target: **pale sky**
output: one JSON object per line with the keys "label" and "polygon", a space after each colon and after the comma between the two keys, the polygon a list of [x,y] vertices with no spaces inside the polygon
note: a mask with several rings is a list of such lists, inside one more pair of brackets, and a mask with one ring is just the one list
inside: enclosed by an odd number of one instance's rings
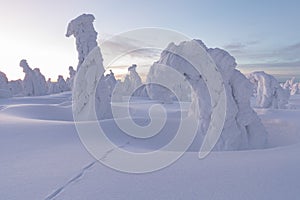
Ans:
{"label": "pale sky", "polygon": [[9,79],[23,78],[23,73],[19,65],[20,59],[26,59],[32,68],[38,67],[45,76],[55,80],[60,73],[66,78],[68,74],[68,66],[77,66],[77,53],[75,47],[75,38],[65,38],[66,28],[70,20],[84,13],[91,13],[96,17],[95,28],[98,33],[98,39],[102,40],[111,35],[130,30],[143,27],[160,27],[178,31],[192,38],[202,39],[210,47],[219,47],[228,50],[236,59],[240,69],[245,72],[253,70],[265,70],[270,73],[284,75],[288,77],[293,75],[300,76],[300,1],[296,0],[281,1],[271,0],[192,0],[188,1],[164,0],[143,1],[139,0],[62,0],[12,0],[8,1],[0,0],[0,23],[1,27],[0,36],[0,70],[7,74]]}

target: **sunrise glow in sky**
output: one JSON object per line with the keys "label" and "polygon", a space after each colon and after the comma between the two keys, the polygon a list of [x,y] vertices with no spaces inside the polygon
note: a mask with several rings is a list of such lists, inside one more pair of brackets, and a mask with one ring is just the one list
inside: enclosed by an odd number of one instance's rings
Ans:
{"label": "sunrise glow in sky", "polygon": [[100,41],[115,34],[133,29],[144,27],[160,27],[178,31],[192,38],[198,38],[202,40],[210,47],[218,47],[223,48],[230,52],[236,59],[240,69],[245,72],[256,70],[264,70],[270,73],[289,77],[293,75],[300,77],[300,1],[296,0],[282,1],[270,0],[266,1],[256,0],[251,1],[229,0],[212,1],[208,0],[194,0],[186,1],[166,0],[162,1],[154,0],[150,1],[130,0],[126,1],[120,0],[77,0],[73,1],[69,0],[62,1],[56,0],[49,1],[31,0],[14,0],[6,1],[2,0],[0,8],[0,22],[1,26],[0,37],[0,70],[7,74],[9,80],[23,78],[23,73],[19,65],[20,59],[26,59],[32,68],[38,67],[45,76],[54,80],[61,74],[67,77],[68,73],[68,66],[77,66],[77,55],[74,38],[66,38],[65,33],[69,21],[83,13],[92,13],[96,19],[94,24]]}

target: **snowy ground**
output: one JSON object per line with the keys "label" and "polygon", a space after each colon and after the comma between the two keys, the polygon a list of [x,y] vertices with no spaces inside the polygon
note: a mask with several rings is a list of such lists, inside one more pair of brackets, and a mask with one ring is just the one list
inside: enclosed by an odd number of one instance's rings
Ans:
{"label": "snowy ground", "polygon": [[[269,134],[269,148],[261,150],[222,152],[214,152],[202,160],[198,160],[198,153],[192,150],[185,153],[183,157],[172,165],[159,171],[145,174],[128,174],[115,171],[100,164],[87,152],[79,139],[73,122],[70,101],[70,93],[40,97],[15,98],[11,99],[0,99],[0,199],[9,200],[23,199],[38,200],[43,199],[72,200],[93,199],[115,200],[124,199],[128,200],[155,199],[164,200],[223,199],[237,200],[244,199],[300,199],[300,175],[299,171],[300,161],[300,95],[292,96],[290,102],[292,109],[286,110],[256,110],[261,118]],[[154,139],[146,144],[131,140],[128,149],[151,148],[156,148],[160,146],[159,141]],[[166,105],[170,115],[177,115],[176,106],[172,105]],[[138,111],[144,108],[141,103],[134,103],[135,114],[139,115]],[[121,137],[116,139],[116,143],[122,143],[127,141],[129,137]],[[109,127],[113,126],[113,121],[107,120],[102,125]],[[109,152],[103,155],[103,159],[109,159]],[[150,105],[154,102],[148,101],[146,105]]]}

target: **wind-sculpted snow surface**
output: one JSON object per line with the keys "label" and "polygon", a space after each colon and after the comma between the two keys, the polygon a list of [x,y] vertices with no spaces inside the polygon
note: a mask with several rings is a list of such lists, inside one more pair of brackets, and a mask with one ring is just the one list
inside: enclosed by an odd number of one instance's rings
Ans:
{"label": "wind-sculpted snow surface", "polygon": [[4,74],[4,73],[0,71],[0,98],[6,98],[11,97],[11,93],[9,87],[8,80],[6,76],[6,74]]}
{"label": "wind-sculpted snow surface", "polygon": [[256,103],[256,107],[261,108],[270,108],[281,109],[286,108],[289,98],[290,97],[289,90],[287,89],[282,88],[276,79],[276,78],[262,71],[258,71],[256,72],[252,72],[248,77],[250,81],[254,84],[255,89]]}
{"label": "wind-sculpted snow surface", "polygon": [[79,68],[91,50],[97,47],[97,33],[94,28],[93,23],[95,19],[93,15],[89,14],[84,14],[74,19],[68,24],[66,36],[69,37],[73,35],[76,39],[76,45],[78,53],[78,58],[79,62],[77,68],[78,72]]}
{"label": "wind-sculpted snow surface", "polygon": [[43,76],[38,68],[36,68],[33,70],[30,68],[26,60],[25,61],[24,59],[20,61],[20,67],[23,68],[23,73],[24,71],[25,75],[23,82],[23,92],[24,96],[39,96],[46,95],[48,90],[46,81],[44,76]]}
{"label": "wind-sculpted snow surface", "polygon": [[[226,119],[221,136],[214,149],[217,150],[230,150],[254,148],[265,148],[266,142],[267,134],[259,118],[250,106],[250,97],[252,93],[251,83],[247,80],[245,76],[235,69],[236,65],[235,59],[227,52],[221,49],[208,49],[202,41],[196,40],[207,52],[215,63],[222,76],[227,96],[227,106]],[[210,120],[213,107],[206,83],[206,78],[197,72],[193,66],[183,58],[179,56],[181,51],[193,52],[193,49],[190,48],[192,41],[183,42],[178,45],[171,43],[162,53],[158,62],[154,63],[150,70],[147,79],[153,81],[156,79],[169,79],[168,75],[160,65],[165,65],[175,69],[186,77],[186,81],[191,84],[192,90],[191,96],[192,102],[192,107],[189,113],[191,115],[199,114],[200,125],[196,142],[195,149],[202,141],[206,134]],[[171,92],[160,86],[151,84],[147,87],[150,98],[158,99],[164,102],[168,102],[172,101],[172,96]],[[199,106],[200,113],[195,113],[195,106]],[[201,60],[201,57],[194,57],[195,61]]]}

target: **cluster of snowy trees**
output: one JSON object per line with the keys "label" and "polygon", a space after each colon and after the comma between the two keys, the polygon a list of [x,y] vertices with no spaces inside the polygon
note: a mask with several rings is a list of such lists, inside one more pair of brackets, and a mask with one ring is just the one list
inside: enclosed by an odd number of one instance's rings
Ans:
{"label": "cluster of snowy trees", "polygon": [[[137,66],[136,64],[131,65],[133,66],[128,67],[128,75],[127,73],[125,77],[123,82],[119,80],[118,83],[115,88],[114,95],[120,98],[121,97],[125,96],[144,97],[148,97],[145,84],[142,83],[142,80],[136,70]],[[113,100],[117,100],[116,98]]]}
{"label": "cluster of snowy trees", "polygon": [[[89,115],[95,108],[98,119],[107,119],[112,118],[111,102],[113,97],[122,101],[122,96],[134,96],[147,97],[165,103],[171,103],[175,100],[182,101],[191,101],[192,106],[188,114],[197,116],[200,123],[196,140],[202,142],[208,129],[214,107],[207,86],[207,78],[194,69],[191,63],[179,56],[183,53],[192,55],[192,63],[200,66],[201,60],[208,59],[202,55],[209,55],[216,69],[221,75],[225,90],[227,108],[225,121],[221,136],[215,147],[216,150],[231,150],[253,148],[262,148],[266,145],[267,134],[259,118],[250,105],[250,99],[254,92],[256,100],[256,107],[263,108],[286,108],[290,94],[300,93],[300,83],[294,83],[294,79],[289,80],[284,84],[280,85],[274,77],[264,72],[253,72],[246,77],[236,68],[237,64],[234,57],[224,50],[217,48],[209,48],[200,40],[185,41],[177,45],[172,43],[162,52],[159,60],[152,65],[148,74],[146,84],[142,84],[142,80],[136,70],[138,66],[134,64],[128,68],[128,73],[123,81],[116,80],[113,71],[104,76],[103,58],[97,43],[97,33],[94,28],[93,23],[95,19],[93,15],[84,14],[69,22],[66,37],[75,36],[78,55],[78,61],[77,72],[69,66],[69,77],[66,81],[63,76],[59,76],[56,82],[46,81],[45,77],[38,68],[31,69],[26,60],[21,60],[20,66],[25,74],[24,80],[8,81],[6,75],[0,71],[0,97],[10,97],[15,95],[36,96],[56,93],[73,90],[73,99],[76,103],[74,110],[75,114],[82,113]],[[175,79],[163,66],[167,66],[178,72],[183,78],[170,83],[168,88],[156,83]],[[195,44],[200,45],[205,54],[195,52]],[[196,112],[195,106],[199,107],[200,112]],[[79,74],[75,79],[75,74]],[[91,100],[91,96],[96,98]]]}
{"label": "cluster of snowy trees", "polygon": [[[146,95],[141,91],[147,91],[147,95],[153,99],[158,98],[164,102],[173,102],[172,92],[160,85],[155,85],[156,79],[168,79],[168,73],[159,67],[162,64],[170,66],[177,70],[191,86],[190,90],[192,93],[191,97],[193,105],[198,105],[200,109],[200,113],[195,113],[194,109],[189,110],[189,115],[199,114],[200,126],[198,132],[198,140],[202,141],[207,131],[213,107],[210,101],[210,97],[206,84],[206,80],[200,74],[196,72],[192,65],[177,55],[180,55],[180,51],[191,52],[195,51],[192,44],[196,43],[202,46],[205,50],[213,59],[224,80],[227,98],[227,115],[221,137],[215,147],[218,150],[227,150],[253,148],[263,148],[266,143],[266,132],[260,120],[257,115],[250,106],[250,98],[252,94],[252,86],[248,79],[241,73],[235,69],[236,65],[235,59],[227,52],[221,49],[207,48],[202,41],[198,40],[183,42],[179,45],[171,44],[162,52],[161,57],[151,68],[147,78],[149,84],[138,92],[137,88],[142,88],[143,85],[141,79],[136,71],[136,64],[128,68],[129,73],[125,78],[124,82],[117,82],[112,71],[105,76],[100,74],[104,74],[103,60],[100,48],[89,49],[88,44],[93,44],[97,43],[95,37],[87,37],[88,34],[94,36],[98,34],[93,27],[93,23],[94,17],[89,15],[81,15],[70,22],[67,32],[67,36],[75,35],[78,53],[79,65],[73,93],[74,109],[74,114],[85,119],[94,120],[93,113],[95,109],[98,119],[107,119],[112,118],[111,101],[114,92],[118,91],[123,95]],[[193,57],[195,63],[201,63],[202,56]],[[76,34],[83,31],[84,27],[89,27],[84,34]],[[183,87],[173,86],[177,90],[183,89]],[[89,51],[86,52],[82,51],[82,47]]]}
{"label": "cluster of snowy trees", "polygon": [[0,98],[8,98],[14,96],[40,96],[68,91],[72,89],[74,79],[76,72],[73,67],[69,67],[70,77],[65,80],[60,74],[58,77],[57,82],[53,82],[49,78],[47,82],[44,76],[41,72],[39,68],[32,69],[24,58],[20,62],[20,67],[22,68],[25,75],[23,80],[18,80],[8,81],[6,74],[0,71]]}

